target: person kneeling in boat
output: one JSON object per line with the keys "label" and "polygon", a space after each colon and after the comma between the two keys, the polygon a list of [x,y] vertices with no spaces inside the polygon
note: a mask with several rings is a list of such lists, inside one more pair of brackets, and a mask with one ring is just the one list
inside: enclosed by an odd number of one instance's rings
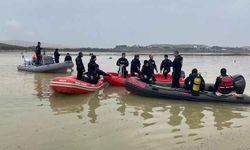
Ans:
{"label": "person kneeling in boat", "polygon": [[83,76],[84,71],[85,73],[85,68],[83,64],[82,59],[83,55],[82,52],[79,52],[78,55],[75,60],[76,61],[77,73],[77,80],[82,80]]}
{"label": "person kneeling in boat", "polygon": [[135,72],[136,73],[140,76],[140,68],[141,64],[139,59],[139,55],[135,55],[133,60],[131,62],[131,69],[130,67],[131,71],[131,75],[134,76],[135,76]]}
{"label": "person kneeling in boat", "polygon": [[128,73],[128,70],[127,72],[126,68],[129,64],[128,60],[126,58],[125,59],[126,55],[125,53],[122,53],[122,57],[118,59],[116,65],[120,67],[119,68],[118,72],[119,76],[121,76],[125,78],[126,78],[126,77]]}
{"label": "person kneeling in boat", "polygon": [[87,75],[88,77],[87,82],[91,83],[92,84],[97,84],[99,79],[100,79],[100,75],[109,76],[109,74],[108,74],[103,71],[99,69],[99,65],[96,62],[96,57],[95,55],[91,55],[91,58],[88,64],[88,71]]}
{"label": "person kneeling in boat", "polygon": [[143,82],[150,83],[152,79],[153,83],[155,80],[154,76],[152,75],[154,75],[152,71],[151,67],[148,60],[144,60],[144,64],[142,68],[141,75],[141,79]]}
{"label": "person kneeling in boat", "polygon": [[232,93],[232,92],[234,88],[234,81],[232,77],[233,76],[227,75],[227,70],[224,68],[222,68],[220,72],[221,74],[220,76],[216,78],[216,81],[214,87],[214,92],[218,94],[219,93],[224,95]]}
{"label": "person kneeling in boat", "polygon": [[193,69],[191,74],[185,79],[185,88],[188,90],[190,90],[192,95],[194,96],[198,96],[201,90],[203,92],[205,88],[205,82],[202,76],[200,75],[202,74],[199,74],[197,69],[195,69],[197,68]]}

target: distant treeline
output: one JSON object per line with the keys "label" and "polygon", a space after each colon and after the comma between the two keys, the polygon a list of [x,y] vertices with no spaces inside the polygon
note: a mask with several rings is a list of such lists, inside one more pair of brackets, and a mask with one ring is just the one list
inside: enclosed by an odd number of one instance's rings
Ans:
{"label": "distant treeline", "polygon": [[[60,49],[60,51],[65,52],[76,52],[80,51],[85,52],[121,52],[142,53],[171,53],[176,50],[180,51],[182,53],[220,53],[241,54],[250,54],[250,50],[248,48],[236,47],[224,47],[214,46],[210,47],[202,45],[197,45],[199,46],[188,44],[190,45],[158,45],[144,46],[146,47],[140,46],[130,46],[130,47],[125,45],[119,46],[114,47],[116,48],[66,48]],[[31,47],[24,47],[12,45],[4,44],[0,43],[0,51],[33,51],[35,50],[35,46]],[[55,49],[53,48],[44,48],[45,51],[52,51]]]}

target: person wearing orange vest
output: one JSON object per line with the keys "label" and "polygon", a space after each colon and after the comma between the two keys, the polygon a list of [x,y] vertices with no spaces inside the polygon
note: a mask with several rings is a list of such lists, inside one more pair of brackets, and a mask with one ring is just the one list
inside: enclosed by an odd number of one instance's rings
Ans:
{"label": "person wearing orange vest", "polygon": [[222,94],[228,94],[232,92],[234,88],[234,81],[232,77],[233,76],[227,75],[227,70],[224,68],[222,68],[220,72],[222,74],[218,77],[217,78],[214,86],[215,92],[218,92]]}

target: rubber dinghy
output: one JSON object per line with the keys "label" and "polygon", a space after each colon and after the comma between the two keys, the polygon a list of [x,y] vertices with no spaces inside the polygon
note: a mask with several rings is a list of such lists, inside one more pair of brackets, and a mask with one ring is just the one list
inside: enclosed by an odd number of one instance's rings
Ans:
{"label": "rubber dinghy", "polygon": [[[119,76],[118,73],[110,72],[107,73],[111,75],[112,76],[104,76],[104,78],[110,85],[117,86],[124,86],[126,79],[130,78],[131,76],[131,74],[128,74],[126,78],[122,77]],[[164,76],[161,74],[155,74],[154,76],[158,84],[159,83],[171,83],[172,81],[172,77],[169,73],[167,79],[164,79]],[[181,78],[180,81],[182,83],[184,82],[184,78]]]}
{"label": "rubber dinghy", "polygon": [[105,86],[107,82],[104,81],[104,79],[100,79],[97,84],[91,84],[87,82],[81,81],[76,79],[76,76],[69,76],[65,77],[57,77],[53,78],[50,82],[50,86],[53,91],[61,93],[76,94],[84,94],[97,91],[104,87]]}
{"label": "rubber dinghy", "polygon": [[68,61],[61,63],[54,63],[53,57],[49,56],[43,56],[42,60],[42,64],[38,66],[33,63],[29,60],[25,60],[24,64],[20,65],[17,66],[17,69],[21,71],[35,72],[40,73],[64,72],[67,72],[68,69],[71,69],[72,71],[72,67],[75,65],[70,61]]}
{"label": "rubber dinghy", "polygon": [[[150,97],[163,98],[167,99],[184,100],[192,101],[207,102],[226,102],[235,103],[250,104],[250,97],[244,94],[233,94],[225,96],[218,96],[213,93],[214,92],[207,91],[202,93],[198,96],[194,96],[188,91],[182,88],[178,89],[174,89],[170,87],[157,85],[149,84],[147,84],[141,81],[137,78],[131,77],[133,78],[130,78],[125,81],[125,85],[126,89],[132,93],[144,96]],[[243,93],[244,89],[240,88],[242,89],[239,89],[240,93]],[[238,82],[242,82],[240,81],[235,81]]]}

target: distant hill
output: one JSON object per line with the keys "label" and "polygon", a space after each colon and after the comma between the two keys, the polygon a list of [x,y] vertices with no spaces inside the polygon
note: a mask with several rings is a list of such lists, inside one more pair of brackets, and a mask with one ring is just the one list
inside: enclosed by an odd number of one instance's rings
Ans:
{"label": "distant hill", "polygon": [[[11,45],[19,46],[24,47],[33,47],[37,45],[37,42],[24,41],[20,40],[7,40],[5,41],[0,41],[0,43]],[[63,45],[57,44],[45,43],[41,42],[42,43],[42,47],[51,48],[63,48],[68,47]]]}
{"label": "distant hill", "polygon": [[14,45],[4,44],[5,43],[0,43],[0,50],[23,50],[28,48],[26,47],[18,46]]}
{"label": "distant hill", "polygon": [[153,45],[149,45],[148,47],[152,47],[165,48],[209,48],[209,46],[200,44],[151,44]]}
{"label": "distant hill", "polygon": [[[108,53],[113,52],[111,53],[115,52],[142,53],[166,53],[170,54],[174,52],[172,51],[178,50],[180,53],[185,54],[216,54],[214,55],[222,54],[243,55],[250,55],[250,48],[248,47],[228,47],[214,46],[210,46],[198,44],[177,44],[179,45],[173,44],[152,44],[154,45],[144,46],[135,45],[131,46],[123,45],[118,45],[114,48],[82,48],[65,48],[55,47],[55,48],[59,48],[61,52],[77,52],[81,51],[90,53],[101,52]],[[14,45],[3,43],[0,42],[0,51],[34,51],[35,49],[36,43],[32,43],[22,42],[19,41],[20,45]],[[57,46],[55,45],[48,45],[42,44],[42,48],[47,52],[50,51],[50,52],[54,50],[54,48],[49,47],[51,48],[45,47],[48,46]],[[11,43],[14,44],[13,40]]]}

